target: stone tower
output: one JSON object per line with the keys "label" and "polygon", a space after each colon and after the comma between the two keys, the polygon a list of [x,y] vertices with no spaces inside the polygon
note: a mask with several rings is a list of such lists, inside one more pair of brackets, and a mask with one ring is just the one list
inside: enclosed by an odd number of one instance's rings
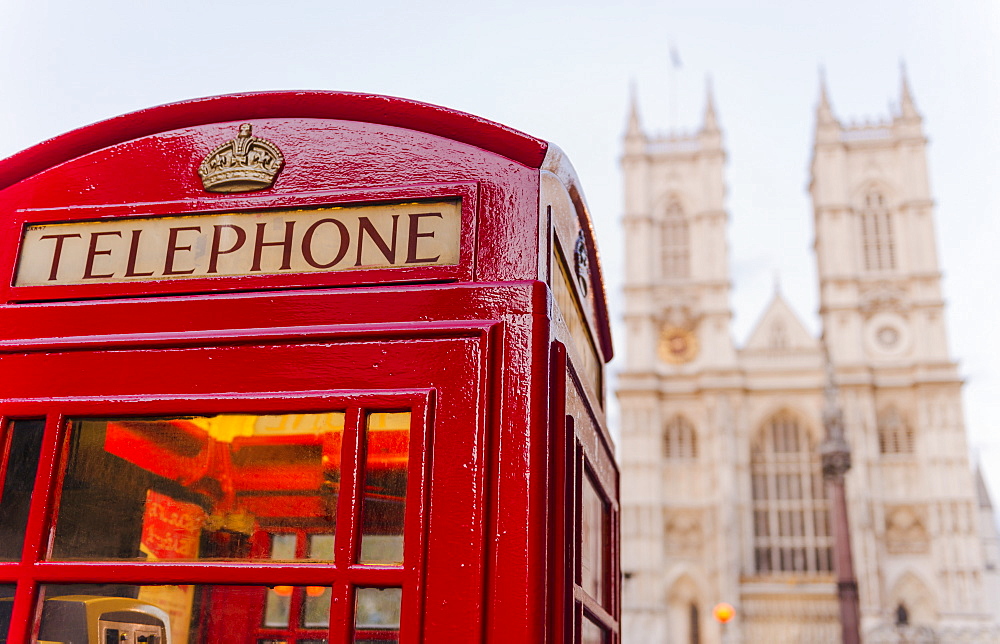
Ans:
{"label": "stone tower", "polygon": [[[685,633],[681,637],[698,637],[714,628],[708,611],[721,588],[736,593],[735,578],[729,571],[738,566],[734,506],[725,499],[735,492],[734,470],[737,455],[726,447],[736,430],[732,391],[740,387],[736,352],[730,336],[731,315],[724,182],[725,154],[712,95],[708,91],[701,127],[695,132],[652,137],[643,133],[634,95],[624,143],[626,258],[625,317],[627,332],[626,368],[619,374],[618,394],[622,411],[622,465],[629,472],[623,478],[623,568],[626,572],[625,601],[630,617],[623,641],[665,642],[669,633]],[[703,462],[719,463],[717,468],[700,467]]]}
{"label": "stone tower", "polygon": [[[634,95],[624,139],[626,258],[625,311],[627,350],[617,389],[621,407],[623,630],[624,643],[840,642],[828,499],[819,460],[826,377],[824,348],[800,320],[793,307],[777,289],[742,348],[731,342],[724,175],[725,153],[713,99],[709,92],[701,127],[695,133],[652,137],[643,132]],[[996,586],[996,571],[985,564],[984,534],[995,535],[968,461],[957,366],[948,353],[923,125],[904,76],[897,112],[883,123],[844,126],[836,118],[823,84],[818,105],[811,178],[822,322],[854,464],[847,476],[847,495],[864,641],[1000,642],[995,609],[986,604],[984,589]],[[723,628],[712,619],[712,607],[720,601],[736,606],[737,618]]]}
{"label": "stone tower", "polygon": [[863,632],[879,631],[886,609],[904,608],[909,622],[933,627],[943,641],[954,641],[981,628],[995,608],[986,604],[984,553],[978,538],[980,529],[975,482],[968,458],[958,367],[948,353],[943,300],[923,123],[903,74],[897,112],[883,122],[844,126],[835,118],[824,85],[817,110],[811,182],[821,316],[839,384],[857,468],[847,478],[854,529],[853,540],[860,594]]}

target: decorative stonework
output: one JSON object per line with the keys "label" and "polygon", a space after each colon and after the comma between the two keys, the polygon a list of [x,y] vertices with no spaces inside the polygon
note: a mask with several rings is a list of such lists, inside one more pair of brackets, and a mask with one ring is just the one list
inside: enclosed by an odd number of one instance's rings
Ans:
{"label": "decorative stonework", "polygon": [[666,515],[664,528],[667,552],[669,556],[690,556],[699,554],[704,538],[701,516],[701,512],[697,510],[673,510]]}
{"label": "decorative stonework", "polygon": [[930,540],[926,529],[922,509],[915,506],[907,505],[886,509],[886,546],[889,553],[894,554],[919,554],[928,552]]}
{"label": "decorative stonework", "polygon": [[881,281],[860,286],[860,309],[865,317],[869,317],[880,311],[891,311],[903,314],[907,309],[907,293],[905,287],[889,281]]}
{"label": "decorative stonework", "polygon": [[764,642],[770,644],[799,644],[805,642],[832,644],[841,641],[838,606],[833,596],[817,595],[753,594],[744,596],[741,604],[743,625],[741,641],[748,643]]}
{"label": "decorative stonework", "polygon": [[[700,641],[781,644],[841,641],[838,589],[849,606],[854,585],[835,576],[830,498],[844,490],[865,641],[920,641],[931,629],[938,642],[999,642],[995,597],[1000,595],[997,555],[984,563],[980,545],[997,542],[994,531],[980,535],[963,434],[961,374],[949,357],[944,311],[921,133],[910,119],[904,133],[892,122],[846,131],[836,119],[823,90],[810,169],[821,326],[810,329],[777,294],[743,347],[733,347],[729,294],[732,276],[727,259],[726,227],[713,213],[725,213],[724,151],[708,135],[651,142],[633,114],[624,152],[627,275],[624,304],[629,350],[617,380],[622,413],[622,507],[650,508],[650,531],[623,530],[622,553],[634,575],[623,591],[622,641],[637,644],[692,641],[689,611],[697,596],[699,615],[710,616],[712,602],[725,601],[736,607],[736,617],[723,631],[709,619],[703,619]],[[681,237],[661,234],[660,206],[673,193],[691,216],[689,274],[676,270],[683,252],[664,253],[664,243]],[[698,458],[680,440],[664,444],[662,431],[678,415],[697,420]],[[786,415],[773,424],[770,450],[760,448],[759,424],[780,410],[793,410],[800,430]],[[688,574],[700,591],[668,600],[673,583]],[[832,407],[824,405],[826,381],[840,385]],[[688,331],[696,336],[700,350],[691,358]],[[907,569],[925,588],[898,579]],[[821,467],[844,486],[838,489],[822,478]],[[825,344],[833,377],[823,378]],[[836,438],[818,449],[827,426]]]}

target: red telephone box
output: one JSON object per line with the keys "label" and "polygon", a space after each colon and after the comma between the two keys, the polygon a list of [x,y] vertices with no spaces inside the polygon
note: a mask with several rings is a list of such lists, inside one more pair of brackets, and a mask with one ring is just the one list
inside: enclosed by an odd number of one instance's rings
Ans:
{"label": "red telephone box", "polygon": [[619,642],[618,476],[604,414],[604,366],[612,354],[603,284],[589,217],[573,169],[556,147],[495,123],[434,106],[380,96],[321,92],[278,92],[215,97],[152,108],[70,132],[0,163],[0,641],[303,644],[362,642]]}

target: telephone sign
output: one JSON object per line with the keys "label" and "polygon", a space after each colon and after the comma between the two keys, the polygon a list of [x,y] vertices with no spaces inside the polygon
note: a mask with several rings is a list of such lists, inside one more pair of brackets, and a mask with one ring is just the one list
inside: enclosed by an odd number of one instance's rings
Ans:
{"label": "telephone sign", "polygon": [[403,99],[332,92],[272,92],[205,98],[144,110],[70,132],[0,162],[0,425],[0,641],[297,644],[400,642],[619,642],[618,474],[605,418],[605,366],[612,354],[604,287],[589,215],[572,166],[555,146],[479,117]]}
{"label": "telephone sign", "polygon": [[459,252],[460,203],[453,201],[271,211],[260,213],[232,213],[32,225],[26,226],[15,281],[15,286],[166,279],[212,276],[316,272],[381,267],[457,264]]}

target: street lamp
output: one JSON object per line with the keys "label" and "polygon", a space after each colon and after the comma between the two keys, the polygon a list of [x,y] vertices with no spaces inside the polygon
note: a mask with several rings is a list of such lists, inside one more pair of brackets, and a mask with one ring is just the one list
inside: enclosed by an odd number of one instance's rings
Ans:
{"label": "street lamp", "polygon": [[722,641],[727,642],[728,641],[726,624],[734,618],[736,613],[735,609],[731,604],[724,602],[719,602],[713,609],[713,617],[721,624]]}

